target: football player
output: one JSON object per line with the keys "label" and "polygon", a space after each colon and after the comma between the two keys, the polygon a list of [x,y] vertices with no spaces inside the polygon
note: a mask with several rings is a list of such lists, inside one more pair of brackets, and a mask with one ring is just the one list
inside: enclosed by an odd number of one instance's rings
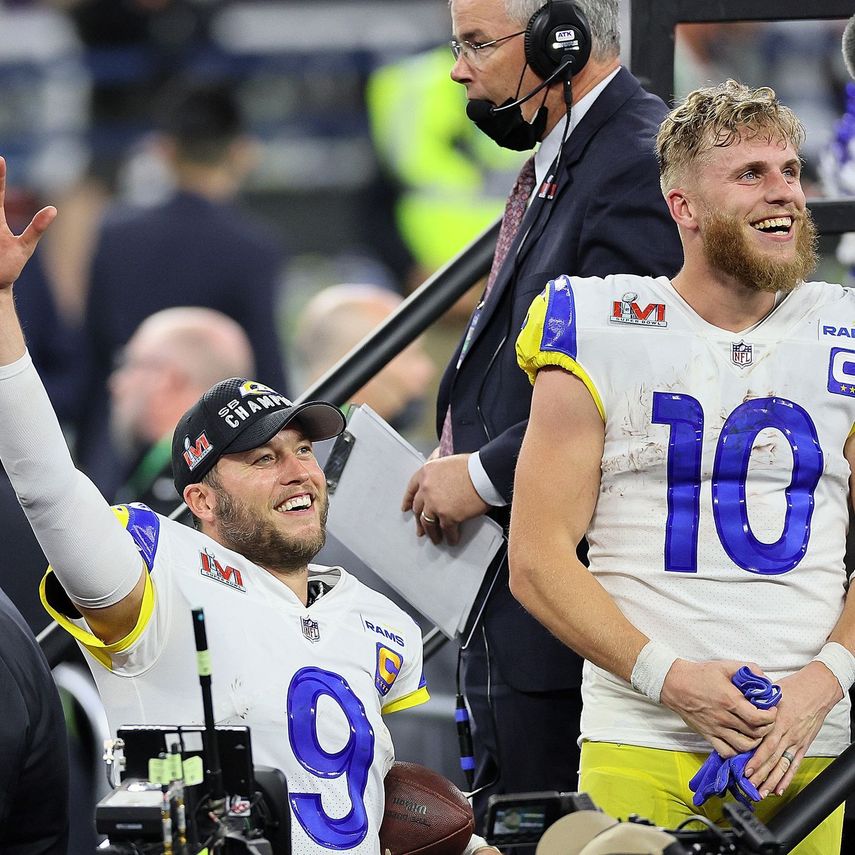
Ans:
{"label": "football player", "polygon": [[[345,423],[339,409],[325,402],[295,405],[271,388],[243,377],[216,383],[178,422],[172,444],[174,481],[195,519],[197,531],[160,516],[141,504],[110,508],[87,477],[74,468],[49,400],[29,357],[14,307],[12,285],[57,211],[43,208],[19,238],[13,235],[0,214],[0,457],[51,565],[40,590],[49,612],[79,641],[96,679],[112,729],[128,723],[202,723],[190,608],[204,606],[208,632],[216,722],[251,725],[255,761],[281,769],[287,777],[292,814],[292,849],[298,855],[328,851],[379,855],[379,830],[384,808],[384,778],[394,759],[392,742],[381,715],[426,702],[420,629],[407,614],[342,569],[310,564],[323,543],[328,501],[324,475],[314,456],[312,442],[338,435]],[[0,208],[5,190],[5,162],[0,158]],[[487,847],[481,838],[471,838],[468,853]]]}
{"label": "football player", "polygon": [[[849,689],[855,678],[855,606],[848,601],[844,556],[851,462],[855,459],[855,349],[845,337],[855,318],[855,295],[836,285],[804,281],[815,265],[814,233],[800,181],[802,126],[769,88],[753,90],[731,81],[693,93],[665,119],[657,139],[663,192],[684,244],[685,264],[673,279],[618,275],[596,280],[559,277],[534,302],[517,344],[519,360],[535,385],[531,416],[517,470],[510,543],[511,583],[515,597],[557,636],[584,656],[581,789],[613,817],[636,813],[670,829],[700,810],[716,823],[723,817],[720,798],[696,808],[687,784],[713,748],[725,759],[748,751],[743,777],[758,791],[757,815],[768,819],[849,745]],[[730,680],[744,665],[779,684],[783,695],[777,708],[757,709]],[[822,855],[840,850],[842,806],[794,851]],[[590,544],[590,571],[576,559],[575,547],[584,535]]]}

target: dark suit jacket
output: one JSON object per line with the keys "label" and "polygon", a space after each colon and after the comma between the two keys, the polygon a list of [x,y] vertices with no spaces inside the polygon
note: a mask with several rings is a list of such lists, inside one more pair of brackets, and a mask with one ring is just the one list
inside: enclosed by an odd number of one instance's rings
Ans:
{"label": "dark suit jacket", "polygon": [[210,201],[192,193],[180,192],[164,203],[147,209],[116,207],[105,218],[94,256],[84,326],[90,357],[85,410],[81,415],[77,453],[82,466],[105,493],[112,494],[119,485],[120,470],[108,439],[106,381],[114,359],[139,325],[151,313],[174,306],[205,306],[222,312],[242,324],[252,343],[256,364],[255,379],[287,394],[282,354],[276,328],[278,278],[283,260],[280,247],[270,231],[231,204]]}
{"label": "dark suit jacket", "polygon": [[54,855],[67,852],[69,813],[69,773],[66,729],[61,702],[48,665],[42,652],[27,624],[4,593],[0,591],[0,694],[3,699],[3,713],[0,724],[0,851],[9,855]]}
{"label": "dark suit jacket", "polygon": [[[492,482],[507,501],[511,499],[514,471],[529,413],[532,389],[526,376],[516,364],[515,341],[531,301],[557,275],[600,276],[615,273],[674,276],[683,261],[677,229],[668,212],[659,185],[659,173],[654,151],[655,134],[668,109],[658,97],[648,94],[628,71],[621,68],[571,133],[562,153],[557,193],[552,201],[535,196],[481,315],[471,345],[460,367],[456,369],[460,345],[445,371],[438,393],[437,427],[440,432],[447,408],[451,402],[455,453],[478,452]],[[504,570],[483,615],[493,657],[508,684],[525,691],[542,691],[580,686],[581,660],[528,615],[511,596]],[[506,526],[509,516],[506,508],[495,515]],[[550,501],[548,486],[544,485],[543,502]]]}

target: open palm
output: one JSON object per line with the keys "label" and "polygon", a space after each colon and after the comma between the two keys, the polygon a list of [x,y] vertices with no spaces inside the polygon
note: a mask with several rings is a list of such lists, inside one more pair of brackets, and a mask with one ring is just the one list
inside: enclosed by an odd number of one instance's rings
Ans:
{"label": "open palm", "polygon": [[0,156],[0,289],[8,289],[19,276],[23,268],[35,249],[42,235],[56,216],[56,209],[50,205],[37,212],[21,235],[14,235],[9,228],[5,215],[6,165],[5,159]]}

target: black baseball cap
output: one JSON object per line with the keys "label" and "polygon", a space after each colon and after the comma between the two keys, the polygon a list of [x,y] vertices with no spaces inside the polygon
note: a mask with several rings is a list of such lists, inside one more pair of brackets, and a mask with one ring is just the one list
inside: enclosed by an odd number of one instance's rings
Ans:
{"label": "black baseball cap", "polygon": [[172,445],[173,481],[180,496],[187,485],[197,483],[212,469],[223,454],[246,451],[264,444],[293,420],[297,420],[309,441],[319,441],[337,436],[345,428],[345,419],[338,407],[326,402],[306,402],[295,406],[289,399],[267,386],[247,378],[233,377],[215,384],[181,418],[174,431]]}

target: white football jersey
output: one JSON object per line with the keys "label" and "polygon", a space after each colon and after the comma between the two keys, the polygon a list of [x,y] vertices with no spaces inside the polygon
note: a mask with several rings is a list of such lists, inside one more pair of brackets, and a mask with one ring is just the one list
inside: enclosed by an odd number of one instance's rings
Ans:
{"label": "white football jersey", "polygon": [[217,724],[250,725],[254,763],[280,768],[286,775],[292,811],[293,852],[298,855],[330,850],[376,855],[379,851],[378,834],[384,807],[384,778],[394,759],[392,740],[380,714],[423,703],[428,697],[423,677],[421,632],[413,620],[394,604],[340,568],[309,567],[309,578],[330,588],[306,608],[290,588],[269,573],[197,531],[159,516],[141,504],[117,508],[149,569],[149,584],[138,626],[126,639],[106,647],[86,631],[84,622],[64,619],[52,583],[42,587],[54,602],[53,614],[82,642],[114,731],[123,724],[202,724],[203,718],[191,609],[203,606],[211,665],[214,711]]}
{"label": "white football jersey", "polygon": [[[855,420],[855,293],[827,283],[803,283],[756,326],[735,334],[706,323],[679,295],[668,280],[621,275],[600,279],[558,278],[534,302],[517,345],[520,363],[532,376],[544,365],[558,365],[577,375],[588,387],[606,424],[599,496],[588,534],[590,568],[630,621],[649,637],[669,646],[678,656],[692,660],[727,659],[757,663],[774,681],[801,668],[821,649],[841,612],[846,592],[844,562],[850,468],[842,452]],[[583,680],[582,738],[688,751],[707,751],[710,747],[675,714],[634,691],[629,684],[586,661]],[[845,698],[832,710],[808,755],[837,755],[848,743],[849,700]]]}

